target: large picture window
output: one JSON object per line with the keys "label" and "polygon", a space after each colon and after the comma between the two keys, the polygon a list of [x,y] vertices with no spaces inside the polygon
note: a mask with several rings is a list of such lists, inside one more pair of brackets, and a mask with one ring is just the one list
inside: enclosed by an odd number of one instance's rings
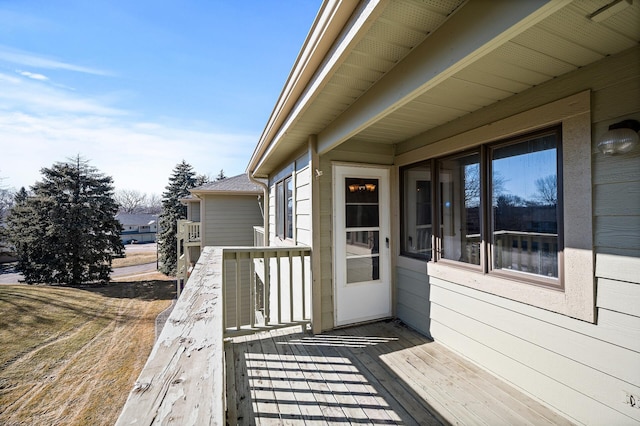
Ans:
{"label": "large picture window", "polygon": [[556,132],[490,148],[491,190],[491,217],[492,269],[503,270],[554,278],[559,278],[559,230],[561,226],[558,201],[559,197],[558,173],[559,169],[559,136]]}
{"label": "large picture window", "polygon": [[402,255],[426,260],[451,261],[489,273],[507,275],[513,278],[556,286],[561,285],[562,221],[561,213],[562,193],[562,157],[560,128],[555,128],[517,138],[491,143],[470,151],[407,166],[401,169],[402,187]]}

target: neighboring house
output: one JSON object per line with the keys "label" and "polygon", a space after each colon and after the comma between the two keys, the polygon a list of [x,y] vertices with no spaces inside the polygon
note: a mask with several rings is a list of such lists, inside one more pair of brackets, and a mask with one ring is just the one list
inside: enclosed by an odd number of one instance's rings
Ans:
{"label": "neighboring house", "polygon": [[124,244],[135,243],[140,243],[155,242],[158,230],[158,216],[154,214],[143,214],[117,213],[116,218],[122,226],[121,239]]}
{"label": "neighboring house", "polygon": [[628,397],[640,393],[640,148],[621,155],[604,155],[597,146],[611,125],[640,116],[640,2],[599,0],[587,1],[370,1],[324,2],[248,165],[249,175],[269,181],[266,228],[269,246],[304,245],[311,247],[312,321],[313,332],[388,317],[398,318],[581,424],[639,424],[640,412]]}
{"label": "neighboring house", "polygon": [[262,201],[263,189],[257,184],[250,181],[246,174],[244,174],[208,183],[190,190],[191,195],[181,200],[187,207],[187,219],[178,223],[178,295],[182,289],[191,269],[200,256],[201,248],[205,246],[252,246],[254,242],[254,226],[262,225],[263,221],[262,208]]}

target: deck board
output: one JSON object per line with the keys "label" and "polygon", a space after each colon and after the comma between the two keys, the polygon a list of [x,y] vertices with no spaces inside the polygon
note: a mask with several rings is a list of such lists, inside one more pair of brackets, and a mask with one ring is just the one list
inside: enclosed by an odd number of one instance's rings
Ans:
{"label": "deck board", "polygon": [[[509,425],[571,424],[568,420],[501,380],[442,346],[409,329],[398,321],[383,321],[314,335],[296,328],[276,330],[232,339],[234,366],[237,383],[236,394],[238,422],[229,417],[228,424],[287,424],[291,425],[364,424],[404,424],[427,425],[464,424]],[[228,415],[235,411],[229,408]]]}

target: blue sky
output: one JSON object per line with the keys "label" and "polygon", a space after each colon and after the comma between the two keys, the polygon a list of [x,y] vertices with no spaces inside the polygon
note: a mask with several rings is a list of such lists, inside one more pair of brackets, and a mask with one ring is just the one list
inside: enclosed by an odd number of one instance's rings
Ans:
{"label": "blue sky", "polygon": [[174,166],[183,159],[192,165],[196,172],[216,176],[222,168],[229,177],[243,172],[319,8],[321,0],[180,0],[170,1],[128,0],[3,0],[0,4],[0,175],[2,187],[17,188],[31,185],[41,178],[40,169],[80,154],[103,173],[113,177],[117,189],[134,189],[148,193],[162,193]]}

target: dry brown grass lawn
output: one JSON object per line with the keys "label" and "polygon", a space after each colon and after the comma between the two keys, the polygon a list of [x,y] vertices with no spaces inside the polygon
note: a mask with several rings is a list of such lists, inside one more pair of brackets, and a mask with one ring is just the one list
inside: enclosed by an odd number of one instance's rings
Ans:
{"label": "dry brown grass lawn", "polygon": [[127,252],[126,257],[113,259],[112,264],[113,268],[138,265],[157,262],[157,255],[155,251],[152,252],[144,251],[141,252]]}
{"label": "dry brown grass lawn", "polygon": [[155,317],[168,306],[175,295],[175,281],[165,280],[111,283],[107,285],[81,289],[60,287],[17,285],[0,285],[0,412],[0,425],[38,424],[55,425],[105,425],[114,423],[152,348],[155,336]]}

